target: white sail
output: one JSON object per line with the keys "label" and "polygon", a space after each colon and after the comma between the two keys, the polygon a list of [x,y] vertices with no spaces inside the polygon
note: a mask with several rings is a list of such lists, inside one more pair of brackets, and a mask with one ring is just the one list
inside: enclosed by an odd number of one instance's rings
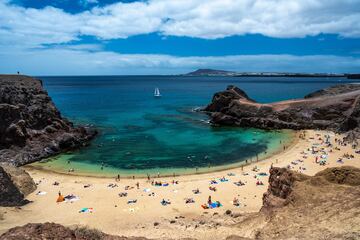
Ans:
{"label": "white sail", "polygon": [[160,88],[155,88],[154,95],[156,97],[160,97],[161,95],[159,89]]}

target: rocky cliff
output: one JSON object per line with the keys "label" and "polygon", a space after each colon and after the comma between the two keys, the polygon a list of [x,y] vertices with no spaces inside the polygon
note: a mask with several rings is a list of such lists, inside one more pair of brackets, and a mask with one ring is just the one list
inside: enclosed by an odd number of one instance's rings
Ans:
{"label": "rocky cliff", "polygon": [[57,154],[64,151],[80,147],[85,145],[96,135],[96,131],[90,128],[81,126],[76,127],[69,121],[61,116],[51,99],[43,88],[41,81],[31,77],[19,75],[0,75],[0,162],[9,162],[17,166],[23,165],[29,163]]}
{"label": "rocky cliff", "polygon": [[360,85],[356,84],[348,84],[346,85],[340,85],[319,91],[308,95],[303,99],[297,99],[264,104],[256,102],[248,97],[244,91],[234,86],[230,86],[224,91],[215,94],[211,102],[204,110],[209,113],[213,124],[238,126],[243,127],[251,127],[265,129],[326,129],[338,132],[345,132],[359,128],[360,124]]}
{"label": "rocky cliff", "polygon": [[146,240],[146,238],[136,237],[132,237],[128,238],[126,237],[114,236],[103,233],[97,230],[85,228],[75,228],[73,229],[65,227],[59,224],[51,223],[45,223],[41,224],[37,223],[29,223],[24,226],[18,227],[13,228],[8,231],[0,236],[0,240],[16,240],[20,239],[27,240],[36,240],[51,239],[56,240],[60,239],[73,240]]}
{"label": "rocky cliff", "polygon": [[6,206],[4,207],[13,206],[20,206],[29,202],[24,198],[36,189],[36,186],[33,180],[28,173],[23,170],[9,164],[2,163],[0,166],[0,206]]}
{"label": "rocky cliff", "polygon": [[274,168],[270,169],[269,186],[267,191],[263,197],[263,206],[259,213],[251,215],[246,219],[238,223],[236,227],[244,231],[249,230],[249,226],[252,226],[252,234],[247,236],[253,239],[328,239],[360,239],[360,169],[352,167],[338,167],[325,169],[314,176],[309,176],[297,173],[284,168]]}

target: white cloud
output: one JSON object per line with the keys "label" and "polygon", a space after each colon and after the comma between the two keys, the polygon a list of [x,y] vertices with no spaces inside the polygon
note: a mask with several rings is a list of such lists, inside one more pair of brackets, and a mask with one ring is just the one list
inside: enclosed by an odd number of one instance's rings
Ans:
{"label": "white cloud", "polygon": [[66,46],[64,48],[48,49],[39,49],[23,50],[16,53],[0,53],[0,72],[5,73],[13,73],[20,71],[25,74],[34,75],[90,75],[123,74],[164,74],[183,73],[199,68],[210,68],[241,71],[273,71],[296,72],[313,72],[315,68],[317,72],[353,72],[360,69],[360,58],[322,55],[306,56],[280,55],[243,55],[207,57],[181,57],[166,55],[142,54],[122,54],[106,51],[90,51],[94,46],[85,46],[82,48],[70,48]]}
{"label": "white cloud", "polygon": [[[327,56],[258,55],[247,55],[215,57],[179,57],[164,55],[127,55],[103,51],[100,45],[85,44],[77,45],[76,41],[86,34],[104,40],[123,38],[135,35],[159,32],[164,36],[184,36],[211,39],[234,35],[256,33],[278,38],[301,37],[323,33],[333,33],[345,37],[360,37],[360,0],[206,0],[154,0],[129,3],[117,3],[101,7],[97,6],[88,11],[72,14],[58,8],[48,7],[41,9],[26,8],[12,4],[7,0],[0,0],[0,72],[14,72],[18,70],[31,74],[93,74],[180,73],[203,67],[218,68],[243,71],[308,71],[331,72],[346,72],[355,71],[360,68],[359,58],[353,57]],[[85,0],[95,5],[97,0]],[[46,48],[50,44],[52,49]]]}
{"label": "white cloud", "polygon": [[[135,35],[156,32],[160,32],[164,35],[184,36],[211,39],[234,35],[238,35],[250,33],[259,33],[267,36],[284,38],[289,37],[303,37],[307,35],[316,35],[320,33],[332,33],[347,37],[360,37],[360,0],[224,0],[151,0],[147,2],[143,1],[128,3],[117,3],[101,7],[96,6],[90,10],[75,14],[68,13],[63,10],[51,7],[40,9],[26,8],[10,4],[7,0],[0,0],[0,44],[7,45],[37,46],[42,44],[55,43],[64,43],[76,40],[82,35],[90,35],[102,39],[109,39],[124,38]],[[98,0],[85,0],[93,3]]]}

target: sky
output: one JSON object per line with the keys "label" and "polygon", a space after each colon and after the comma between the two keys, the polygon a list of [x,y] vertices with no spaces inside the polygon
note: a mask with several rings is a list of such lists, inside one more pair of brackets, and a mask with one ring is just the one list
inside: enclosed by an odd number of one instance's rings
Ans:
{"label": "sky", "polygon": [[247,72],[313,72],[346,73],[360,72],[360,0],[147,0],[0,0],[0,73],[14,73],[19,72],[30,75],[101,75],[154,74],[177,74],[189,72],[201,68],[208,68]]}

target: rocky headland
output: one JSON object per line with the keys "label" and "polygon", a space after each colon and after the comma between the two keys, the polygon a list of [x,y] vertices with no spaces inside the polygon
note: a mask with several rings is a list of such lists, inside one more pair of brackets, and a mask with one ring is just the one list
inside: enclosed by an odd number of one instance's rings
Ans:
{"label": "rocky headland", "polygon": [[250,127],[264,129],[292,129],[296,130],[307,129],[314,129],[329,130],[337,132],[341,132],[358,131],[360,124],[360,84],[347,84],[345,85],[339,85],[311,93],[304,97],[304,99],[296,99],[271,103],[259,103],[250,98],[244,91],[234,86],[230,86],[224,91],[216,93],[213,98],[211,103],[203,110],[208,112],[211,118],[211,123],[221,125],[229,125],[243,127]]}
{"label": "rocky headland", "polygon": [[7,162],[19,166],[37,161],[59,153],[87,145],[92,138],[96,135],[97,131],[89,127],[77,126],[62,116],[43,87],[41,80],[26,76],[20,75],[0,75],[0,162]]}

